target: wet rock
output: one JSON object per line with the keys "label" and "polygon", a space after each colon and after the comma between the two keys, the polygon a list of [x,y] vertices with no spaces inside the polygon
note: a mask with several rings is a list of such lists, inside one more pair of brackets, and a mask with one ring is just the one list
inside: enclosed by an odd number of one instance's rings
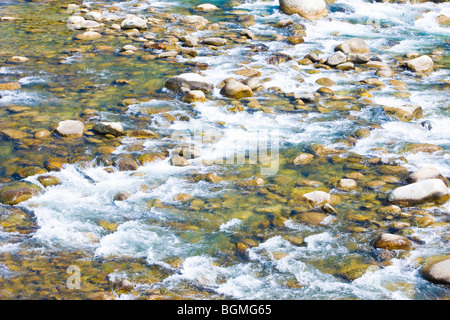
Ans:
{"label": "wet rock", "polygon": [[55,130],[58,134],[64,137],[74,138],[83,136],[84,130],[84,125],[81,121],[75,120],[65,120],[60,122]]}
{"label": "wet rock", "polygon": [[213,91],[213,85],[207,81],[204,77],[196,73],[184,73],[177,76],[168,79],[165,83],[165,87],[172,91],[181,92],[185,89],[192,90],[200,90],[206,93]]}
{"label": "wet rock", "polygon": [[318,212],[304,212],[306,213],[302,213],[295,216],[295,219],[311,225],[317,226],[324,225],[328,224],[330,221],[328,220],[332,220],[332,216],[329,215],[324,213]]}
{"label": "wet rock", "polygon": [[413,183],[424,180],[433,179],[441,179],[448,188],[448,182],[447,180],[436,168],[432,167],[425,167],[417,170],[410,175],[406,180],[409,183]]}
{"label": "wet rock", "polygon": [[143,139],[156,138],[157,136],[157,134],[156,134],[150,130],[146,129],[141,129],[137,130],[131,130],[126,132],[126,134],[129,138],[130,137],[138,139]]}
{"label": "wet rock", "polygon": [[192,195],[185,193],[182,193],[178,194],[175,198],[175,200],[182,202],[188,201],[194,198]]}
{"label": "wet rock", "polygon": [[353,70],[355,67],[353,63],[351,62],[346,62],[344,63],[339,64],[335,67],[339,70],[343,70],[344,71],[349,70]]}
{"label": "wet rock", "polygon": [[327,65],[334,67],[347,61],[347,58],[345,54],[339,51],[329,57],[327,59],[325,63]]}
{"label": "wet rock", "polygon": [[195,10],[198,11],[210,12],[212,11],[219,10],[219,8],[213,4],[207,3],[203,3],[205,4],[201,4],[195,7]]}
{"label": "wet rock", "polygon": [[340,179],[337,186],[340,189],[347,191],[351,190],[355,188],[356,188],[357,184],[355,180],[351,179]]}
{"label": "wet rock", "polygon": [[40,194],[42,191],[42,189],[36,185],[28,182],[14,182],[3,186],[0,190],[0,202],[7,205],[15,205],[19,203],[27,200],[36,195]]}
{"label": "wet rock", "polygon": [[358,64],[365,64],[370,61],[370,57],[364,54],[353,53],[349,53],[347,57],[347,60],[353,63]]}
{"label": "wet rock", "polygon": [[390,78],[394,77],[394,71],[390,68],[382,68],[378,70],[377,70],[375,74],[376,76],[386,78]]}
{"label": "wet rock", "polygon": [[35,133],[34,137],[37,139],[43,139],[47,138],[51,136],[51,132],[47,130],[43,129],[44,130],[40,130]]}
{"label": "wet rock", "polygon": [[215,46],[222,46],[227,44],[227,40],[222,38],[216,37],[210,37],[201,40],[201,43],[204,44]]}
{"label": "wet rock", "polygon": [[119,171],[134,171],[138,169],[138,163],[134,160],[130,158],[126,157],[120,157],[116,162],[116,166],[118,167]]}
{"label": "wet rock", "polygon": [[383,107],[384,110],[387,115],[391,115],[402,121],[408,121],[420,119],[423,115],[423,111],[421,107],[417,105],[413,105],[411,104],[409,105],[405,105],[396,107],[392,107],[384,106]]}
{"label": "wet rock", "polygon": [[129,292],[133,290],[134,288],[134,284],[130,281],[126,279],[122,279],[117,286],[118,290],[121,292]]}
{"label": "wet rock", "polygon": [[404,66],[412,71],[417,72],[429,72],[433,71],[434,64],[432,59],[429,56],[425,55],[405,62]]}
{"label": "wet rock", "polygon": [[91,20],[99,22],[100,21],[103,19],[103,16],[101,12],[95,11],[89,11],[91,12],[87,12],[84,17],[85,17],[86,20]]}
{"label": "wet rock", "polygon": [[14,56],[6,60],[6,63],[11,64],[21,64],[26,62],[29,61],[29,58],[21,56]]}
{"label": "wet rock", "polygon": [[115,195],[113,200],[116,201],[124,201],[128,199],[131,195],[130,193],[125,192],[121,192]]}
{"label": "wet rock", "polygon": [[201,157],[201,151],[198,149],[191,147],[186,147],[188,148],[183,148],[179,151],[179,155],[186,159],[193,159]]}
{"label": "wet rock", "polygon": [[340,44],[333,49],[336,51],[340,51],[346,54],[354,53],[363,54],[371,52],[366,43],[363,39],[357,38],[352,38]]}
{"label": "wet rock", "polygon": [[84,20],[78,27],[78,29],[91,29],[100,27],[100,24],[98,22],[91,20]]}
{"label": "wet rock", "polygon": [[408,152],[415,153],[421,152],[428,153],[432,153],[443,150],[443,148],[437,145],[426,143],[421,143],[419,144],[408,144],[406,148],[407,153]]}
{"label": "wet rock", "polygon": [[279,0],[280,9],[283,13],[291,15],[294,14],[298,14],[302,17],[309,20],[317,20],[324,17],[328,15],[328,11],[326,7],[326,2],[322,0]]}
{"label": "wet rock", "polygon": [[296,165],[305,165],[309,163],[314,159],[314,155],[313,154],[305,153],[299,153],[293,160],[293,164]]}
{"label": "wet rock", "polygon": [[121,28],[124,29],[146,29],[147,27],[147,20],[144,19],[133,15],[129,15],[125,17],[125,18],[121,23]]}
{"label": "wet rock", "polygon": [[183,97],[183,101],[187,103],[199,102],[203,102],[207,100],[205,95],[203,91],[199,90],[190,90],[192,91],[188,91]]}
{"label": "wet rock", "polygon": [[207,174],[206,173],[205,180],[212,183],[218,183],[223,180],[222,179],[221,177],[220,177],[216,174],[212,172]]}
{"label": "wet rock", "polygon": [[314,192],[310,192],[303,195],[302,198],[309,202],[315,206],[324,205],[322,204],[327,203],[331,200],[331,196],[329,193],[322,191],[312,191]]}
{"label": "wet rock", "polygon": [[384,233],[376,238],[374,241],[374,247],[376,248],[388,250],[409,250],[412,248],[412,244],[410,240],[402,236],[388,233]]}
{"label": "wet rock", "polygon": [[437,284],[450,285],[450,257],[448,257],[429,263],[422,268],[421,273],[424,278],[433,283]]}
{"label": "wet rock", "polygon": [[61,183],[60,179],[54,176],[50,175],[42,175],[37,178],[37,179],[43,186],[47,188],[47,187],[57,185]]}
{"label": "wet rock", "polygon": [[427,179],[394,189],[388,196],[388,201],[394,204],[406,206],[410,206],[429,203],[442,204],[446,202],[450,198],[450,194],[448,189],[444,182],[440,179]]}
{"label": "wet rock", "polygon": [[85,19],[84,17],[78,15],[69,16],[66,22],[67,28],[71,30],[76,30],[81,29],[81,26]]}
{"label": "wet rock", "polygon": [[9,139],[18,140],[22,139],[28,136],[29,135],[25,132],[20,130],[12,129],[5,129],[0,131],[1,135]]}
{"label": "wet rock", "polygon": [[183,36],[181,39],[182,43],[183,41],[183,46],[192,47],[196,47],[198,44],[199,39],[196,36],[190,35],[186,36]]}
{"label": "wet rock", "polygon": [[256,37],[253,32],[247,29],[243,30],[240,33],[241,36],[244,36],[249,39],[255,40],[256,38]]}
{"label": "wet rock", "polygon": [[115,136],[119,136],[125,134],[124,130],[121,124],[116,122],[98,122],[93,126],[93,130],[99,133],[104,134],[111,134]]}
{"label": "wet rock", "polygon": [[11,82],[7,83],[1,83],[0,86],[0,91],[7,90],[9,91],[21,89],[21,87],[20,83],[16,82]]}
{"label": "wet rock", "polygon": [[328,78],[324,77],[322,78],[320,78],[316,80],[316,83],[322,86],[327,87],[334,86],[337,84],[332,80]]}
{"label": "wet rock", "polygon": [[187,160],[183,157],[179,155],[175,154],[171,157],[170,162],[170,164],[174,166],[188,166],[189,164],[188,160]]}
{"label": "wet rock", "polygon": [[101,38],[101,34],[97,32],[93,31],[87,31],[83,33],[75,36],[75,39],[80,40],[95,40]]}
{"label": "wet rock", "polygon": [[241,99],[247,97],[251,97],[254,95],[252,89],[248,86],[234,79],[230,79],[221,90],[220,93],[225,96],[228,97],[236,99]]}
{"label": "wet rock", "polygon": [[243,187],[256,187],[261,186],[265,184],[265,181],[261,178],[253,178],[255,179],[250,179],[238,182],[238,186]]}

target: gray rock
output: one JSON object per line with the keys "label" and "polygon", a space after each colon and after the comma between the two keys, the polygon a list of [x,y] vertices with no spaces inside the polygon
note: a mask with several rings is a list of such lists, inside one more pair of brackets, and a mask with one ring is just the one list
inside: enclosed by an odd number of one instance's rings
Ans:
{"label": "gray rock", "polygon": [[124,134],[124,130],[121,124],[116,122],[98,122],[93,126],[93,130],[99,133],[106,134],[111,134],[115,136],[123,135]]}
{"label": "gray rock", "polygon": [[436,168],[432,167],[423,167],[425,168],[421,168],[414,172],[408,177],[406,181],[409,183],[413,183],[424,180],[433,179],[441,179],[448,188],[448,182],[447,180]]}
{"label": "gray rock", "polygon": [[429,281],[433,283],[438,284],[450,285],[450,257],[443,260],[436,262],[430,263],[424,267],[421,271],[422,276]]}
{"label": "gray rock", "polygon": [[55,130],[55,131],[62,136],[67,137],[80,137],[83,135],[84,131],[84,125],[81,121],[75,120],[65,120],[60,122]]}
{"label": "gray rock", "polygon": [[196,73],[184,73],[177,76],[168,79],[165,83],[165,87],[173,91],[180,92],[184,91],[181,89],[184,88],[190,90],[200,90],[206,93],[213,91],[213,85],[207,81],[204,77]]}
{"label": "gray rock", "polygon": [[334,51],[340,51],[347,54],[352,53],[356,53],[363,54],[371,52],[366,43],[363,39],[357,38],[353,38],[346,41],[335,47]]}
{"label": "gray rock", "polygon": [[332,67],[334,67],[347,61],[347,58],[345,54],[339,51],[327,58],[326,62],[324,63]]}
{"label": "gray rock", "polygon": [[124,29],[135,29],[133,28],[139,29],[143,29],[147,28],[147,21],[144,19],[136,16],[130,15],[129,15],[122,21],[121,26],[121,28]]}
{"label": "gray rock", "polygon": [[405,66],[409,69],[415,72],[429,72],[433,71],[434,64],[432,59],[429,56],[425,55],[405,62]]}

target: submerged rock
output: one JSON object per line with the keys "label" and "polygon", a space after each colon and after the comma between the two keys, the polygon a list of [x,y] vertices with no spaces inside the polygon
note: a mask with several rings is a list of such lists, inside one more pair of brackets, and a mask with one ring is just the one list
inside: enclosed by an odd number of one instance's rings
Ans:
{"label": "submerged rock", "polygon": [[279,0],[280,9],[283,13],[291,15],[294,14],[298,14],[302,17],[309,20],[317,20],[324,17],[328,15],[328,11],[326,7],[326,2],[323,0]]}
{"label": "submerged rock", "polygon": [[427,179],[394,189],[388,196],[388,201],[394,204],[406,206],[410,206],[414,205],[430,203],[441,204],[445,203],[450,197],[450,194],[448,189],[444,182],[440,179]]}

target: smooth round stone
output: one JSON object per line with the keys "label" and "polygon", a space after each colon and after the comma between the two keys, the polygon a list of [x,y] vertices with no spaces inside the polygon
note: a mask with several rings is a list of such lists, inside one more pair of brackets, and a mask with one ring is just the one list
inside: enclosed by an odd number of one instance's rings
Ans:
{"label": "smooth round stone", "polygon": [[76,36],[74,37],[78,40],[95,40],[100,38],[101,36],[101,34],[97,32],[93,31],[87,31],[83,33]]}
{"label": "smooth round stone", "polygon": [[450,193],[444,182],[440,179],[427,179],[394,189],[388,196],[388,201],[394,204],[408,206],[429,203],[441,204],[446,202],[450,197]]}
{"label": "smooth round stone", "polygon": [[80,137],[83,135],[84,131],[84,125],[81,121],[75,120],[65,120],[60,122],[55,130],[57,133],[64,137]]}
{"label": "smooth round stone", "polygon": [[374,246],[376,248],[384,249],[389,250],[409,250],[412,248],[412,244],[410,240],[402,236],[386,233],[384,233],[375,239]]}
{"label": "smooth round stone", "polygon": [[433,283],[438,284],[450,285],[450,256],[440,261],[427,264],[421,271],[422,276],[429,281]]}
{"label": "smooth round stone", "polygon": [[14,205],[27,200],[36,195],[42,192],[42,189],[36,185],[28,182],[14,182],[4,186],[0,190],[0,202],[7,205]]}
{"label": "smooth round stone", "polygon": [[93,130],[99,133],[104,134],[111,134],[115,136],[123,135],[124,134],[124,130],[121,124],[116,122],[98,122],[93,126]]}

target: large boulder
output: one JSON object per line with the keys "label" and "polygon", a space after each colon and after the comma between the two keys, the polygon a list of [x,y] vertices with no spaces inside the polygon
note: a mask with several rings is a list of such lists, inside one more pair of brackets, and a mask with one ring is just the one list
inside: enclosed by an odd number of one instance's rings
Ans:
{"label": "large boulder", "polygon": [[450,257],[427,264],[421,271],[422,276],[429,281],[433,283],[438,284],[450,285]]}
{"label": "large boulder", "polygon": [[388,196],[388,201],[394,204],[406,206],[410,206],[429,203],[442,204],[446,202],[450,198],[450,194],[448,189],[444,182],[440,179],[428,179],[420,181],[394,189]]}
{"label": "large boulder", "polygon": [[324,17],[328,15],[328,11],[326,7],[326,2],[323,0],[279,0],[280,9],[283,13],[291,15],[294,14],[298,14],[302,17],[309,20],[317,20]]}
{"label": "large boulder", "polygon": [[441,179],[448,188],[448,182],[446,178],[442,175],[440,171],[433,167],[423,167],[410,174],[410,175],[407,179],[408,184],[409,183],[414,183],[420,181],[431,179]]}
{"label": "large boulder", "polygon": [[172,91],[181,92],[186,89],[191,90],[200,90],[206,93],[213,91],[213,85],[207,81],[204,77],[196,73],[184,73],[177,76],[168,79],[165,83],[165,87]]}
{"label": "large boulder", "polygon": [[125,17],[125,18],[121,23],[121,28],[124,29],[143,29],[147,28],[147,20],[144,19],[133,15],[129,15]]}
{"label": "large boulder", "polygon": [[334,51],[340,51],[346,54],[354,53],[359,54],[363,54],[371,52],[366,43],[363,39],[357,38],[352,38],[342,43],[335,47]]}
{"label": "large boulder", "polygon": [[405,67],[415,72],[429,72],[433,71],[434,64],[432,59],[428,56],[424,55],[419,57],[405,62]]}

